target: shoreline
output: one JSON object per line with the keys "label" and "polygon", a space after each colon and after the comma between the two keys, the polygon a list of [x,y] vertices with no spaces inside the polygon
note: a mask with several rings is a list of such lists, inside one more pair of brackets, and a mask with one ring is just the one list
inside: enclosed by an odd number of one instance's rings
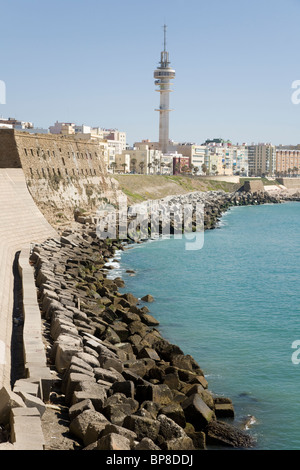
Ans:
{"label": "shoreline", "polygon": [[[192,357],[184,354],[181,348],[168,342],[160,335],[158,322],[150,314],[150,310],[130,293],[119,295],[118,288],[126,286],[122,278],[110,280],[109,275],[114,269],[107,269],[107,263],[112,263],[117,249],[124,251],[124,245],[112,242],[110,254],[99,271],[107,270],[102,279],[115,282],[119,285],[103,292],[108,296],[113,292],[113,302],[120,306],[120,298],[124,300],[121,316],[118,309],[104,308],[105,316],[100,319],[101,332],[105,321],[109,337],[99,334],[99,329],[91,335],[83,330],[79,331],[83,339],[83,350],[97,358],[102,370],[99,376],[94,374],[98,367],[93,366],[93,371],[96,382],[101,388],[100,399],[91,392],[85,391],[90,389],[93,377],[86,378],[85,364],[78,364],[78,350],[71,357],[67,351],[67,363],[60,369],[62,389],[66,396],[74,394],[72,400],[67,404],[70,423],[69,429],[71,437],[77,441],[74,448],[110,450],[191,450],[221,448],[255,448],[255,440],[247,430],[241,431],[234,422],[234,405],[230,398],[216,396],[208,390],[208,384],[200,367]],[[212,223],[206,223],[206,229],[215,228],[223,213],[232,206],[239,205],[240,199],[229,195],[230,203],[221,199],[208,213],[212,218]],[[279,203],[284,201],[278,198],[269,197],[257,200],[256,194],[249,197],[248,193],[246,203]],[[141,331],[145,326],[144,320],[140,322],[142,311],[146,319],[147,330],[140,336]],[[91,225],[83,226],[83,234],[90,236]],[[72,233],[63,240],[67,243],[75,244]],[[128,319],[131,314],[140,316],[138,328],[135,323],[138,319],[134,316]],[[84,423],[87,418],[93,422],[84,429]],[[128,328],[134,324],[134,328],[130,333],[128,341]],[[186,389],[179,388],[178,382],[183,383]],[[81,312],[72,313],[78,315],[83,320]],[[59,345],[60,335],[56,339],[55,343]],[[118,344],[122,344],[121,353]],[[111,378],[110,373],[117,374]],[[124,316],[127,316],[125,327]],[[78,372],[81,376],[74,377]],[[117,310],[118,316],[114,316]]]}
{"label": "shoreline", "polygon": [[[49,239],[45,243],[32,247],[31,262],[34,266],[40,307],[43,322],[45,346],[53,379],[52,391],[43,420],[46,437],[46,449],[52,449],[51,435],[53,431],[52,427],[56,406],[63,413],[68,425],[64,432],[68,437],[57,443],[58,449],[115,450],[197,450],[213,446],[229,448],[246,448],[256,446],[252,436],[236,427],[234,423],[234,406],[229,398],[215,396],[208,389],[208,384],[200,367],[192,357],[183,353],[179,346],[171,344],[160,335],[158,323],[146,306],[145,301],[141,304],[131,293],[119,294],[119,288],[125,287],[124,280],[118,277],[113,280],[109,278],[110,269],[106,265],[113,259],[117,249],[124,250],[124,246],[116,241],[100,241],[95,232],[95,225],[83,223],[75,230],[66,230],[59,239]],[[210,205],[206,210],[205,230],[215,228],[223,213],[233,205],[283,201],[269,196],[263,199],[257,195],[229,195],[214,192],[207,194]]]}

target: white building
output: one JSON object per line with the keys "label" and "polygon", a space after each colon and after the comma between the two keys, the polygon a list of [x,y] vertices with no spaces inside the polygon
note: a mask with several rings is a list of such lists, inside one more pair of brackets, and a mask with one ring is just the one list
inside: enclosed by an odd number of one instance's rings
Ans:
{"label": "white building", "polygon": [[[118,157],[121,155],[129,157],[130,164],[127,171],[131,173],[144,174],[156,174],[161,172],[161,168],[167,168],[167,163],[169,163],[169,159],[166,155],[165,160],[162,160],[163,155],[160,150],[151,149],[145,144],[139,146],[124,150],[115,156],[115,161],[117,162],[123,161]],[[120,172],[119,166],[115,169]]]}
{"label": "white building", "polygon": [[190,158],[190,164],[192,167],[194,172],[198,174],[204,174],[203,165],[209,165],[208,157],[210,152],[208,147],[204,145],[199,145],[192,143],[183,143],[177,145],[178,152],[185,156]]}
{"label": "white building", "polygon": [[54,125],[49,127],[49,132],[52,134],[60,134],[69,135],[75,134],[75,125],[74,123],[70,123],[60,122],[56,121]]}

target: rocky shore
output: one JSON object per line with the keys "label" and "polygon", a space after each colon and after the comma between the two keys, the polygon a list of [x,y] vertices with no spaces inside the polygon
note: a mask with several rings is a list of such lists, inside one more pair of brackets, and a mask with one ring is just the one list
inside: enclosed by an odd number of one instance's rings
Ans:
{"label": "rocky shore", "polygon": [[50,397],[54,404],[58,396],[64,396],[63,405],[68,408],[70,434],[76,439],[77,445],[83,449],[116,450],[183,450],[204,449],[209,444],[249,447],[253,445],[252,437],[229,424],[222,421],[218,418],[234,417],[234,409],[230,398],[216,397],[208,390],[208,384],[200,367],[192,357],[184,354],[178,346],[171,344],[161,336],[156,319],[151,315],[146,303],[153,299],[146,295],[144,301],[137,299],[130,293],[120,294],[118,288],[125,286],[121,278],[108,279],[106,264],[113,256],[115,249],[123,249],[118,243],[105,243],[94,238],[94,231],[82,229],[62,236],[60,240],[52,239],[40,246],[34,247],[31,259],[36,269],[36,278],[42,315],[45,321],[45,330],[48,334],[47,349],[50,367],[57,372],[56,385]]}
{"label": "rocky shore", "polygon": [[[97,220],[80,217],[76,229],[65,230],[60,237],[49,239],[44,243],[33,247],[30,260],[35,272],[36,284],[44,331],[44,340],[49,366],[54,377],[48,405],[63,410],[68,429],[67,433],[75,449],[90,450],[198,450],[213,446],[221,447],[248,448],[256,445],[252,435],[234,425],[234,405],[230,398],[217,396],[209,390],[209,385],[200,366],[190,355],[184,353],[179,346],[172,344],[161,336],[158,322],[151,314],[151,293],[145,292],[145,297],[138,299],[130,293],[120,294],[120,289],[126,288],[124,281],[118,277],[112,279],[109,261],[113,259],[116,250],[124,250],[126,245],[117,240],[101,239],[97,236]],[[223,214],[230,206],[283,202],[281,197],[264,194],[240,193],[229,194],[221,192],[194,193],[167,199],[169,204],[176,202],[205,203],[204,229],[214,229]],[[134,241],[129,237],[127,243]]]}

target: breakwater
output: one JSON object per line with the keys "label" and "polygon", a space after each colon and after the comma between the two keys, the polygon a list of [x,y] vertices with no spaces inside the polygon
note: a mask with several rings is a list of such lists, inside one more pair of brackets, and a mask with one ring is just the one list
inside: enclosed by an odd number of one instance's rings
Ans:
{"label": "breakwater", "polygon": [[[251,436],[223,419],[234,419],[234,405],[229,398],[217,397],[209,390],[209,386],[200,367],[191,356],[187,355],[176,345],[171,344],[160,335],[158,322],[151,315],[151,295],[137,300],[131,293],[120,294],[118,289],[125,286],[122,278],[110,279],[108,261],[112,259],[116,249],[125,249],[118,241],[98,239],[93,221],[82,221],[75,230],[65,231],[62,236],[34,246],[30,259],[34,267],[49,367],[58,374],[49,396],[50,402],[54,404],[59,395],[68,410],[69,432],[77,446],[85,449],[122,450],[137,449],[160,450],[188,450],[204,448],[208,445],[222,445],[243,448],[255,445]],[[205,201],[205,229],[214,228],[224,211],[233,205],[270,203],[281,202],[280,198],[273,198],[267,195],[237,193],[229,194],[219,192],[183,196],[182,202],[190,199]]]}
{"label": "breakwater", "polygon": [[[234,405],[230,398],[215,396],[209,389],[209,385],[199,364],[176,345],[171,344],[160,335],[158,322],[151,314],[151,294],[137,300],[131,293],[119,294],[119,288],[125,286],[121,278],[110,279],[108,262],[113,258],[116,249],[124,249],[124,245],[116,241],[98,239],[95,225],[83,223],[77,231],[66,231],[59,240],[53,239],[33,249],[31,260],[35,265],[37,283],[42,314],[49,326],[49,336],[52,342],[49,352],[49,360],[59,374],[61,391],[69,408],[70,432],[79,442],[83,448],[113,450],[121,449],[154,450],[183,450],[202,449],[209,445],[222,445],[243,448],[255,445],[253,438],[247,433],[234,426]],[[207,230],[215,227],[223,212],[233,205],[271,203],[281,202],[279,198],[266,195],[243,193],[228,194],[221,192],[207,192],[167,198],[169,205],[175,202],[200,201],[205,203],[204,225]],[[232,422],[223,419],[228,417]]]}
{"label": "breakwater", "polygon": [[70,433],[84,449],[115,450],[183,450],[204,449],[208,443],[245,447],[253,445],[252,437],[233,426],[220,421],[221,417],[234,417],[234,408],[230,398],[216,397],[208,390],[208,384],[200,367],[192,357],[184,354],[179,346],[171,344],[162,337],[158,329],[159,325],[147,306],[152,299],[146,294],[144,300],[139,300],[129,293],[120,294],[117,289],[124,286],[122,279],[107,279],[105,264],[121,246],[116,243],[106,244],[93,237],[95,232],[64,234],[61,241],[51,239],[41,246],[35,247],[31,257],[36,266],[36,277],[42,314],[49,331],[50,346],[48,350],[49,361],[58,373],[59,393],[64,395],[64,403],[69,409]]}

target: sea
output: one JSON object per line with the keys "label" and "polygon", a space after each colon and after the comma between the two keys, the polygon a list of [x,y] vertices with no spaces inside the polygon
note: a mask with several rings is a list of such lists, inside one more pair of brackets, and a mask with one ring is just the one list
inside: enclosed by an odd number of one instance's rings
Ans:
{"label": "sea", "polygon": [[[133,245],[116,255],[114,276],[121,276],[127,284],[123,292],[131,292],[140,299],[147,294],[151,294],[155,300],[147,305],[151,314],[160,321],[159,329],[164,338],[179,346],[185,354],[191,354],[201,367],[208,382],[208,388],[216,395],[232,398],[235,410],[234,424],[241,427],[255,437],[257,450],[300,450],[300,292],[299,288],[300,270],[300,202],[287,202],[280,204],[269,204],[254,206],[233,207],[225,213],[216,229],[192,235],[202,237],[202,243],[194,244],[199,249],[187,249],[187,240],[185,234],[181,238],[167,237]],[[126,273],[134,269],[134,274]]]}

